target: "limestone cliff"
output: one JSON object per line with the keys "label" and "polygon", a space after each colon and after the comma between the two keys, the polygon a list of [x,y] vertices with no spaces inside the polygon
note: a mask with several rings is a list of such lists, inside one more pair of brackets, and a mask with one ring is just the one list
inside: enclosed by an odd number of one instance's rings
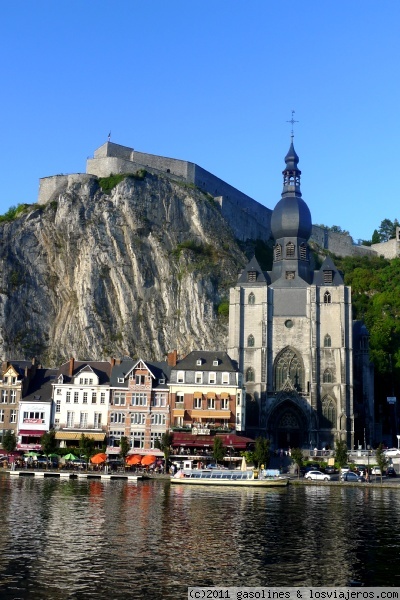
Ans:
{"label": "limestone cliff", "polygon": [[30,358],[35,355],[47,366],[56,365],[69,357],[98,359],[125,354],[161,360],[169,350],[176,348],[181,355],[194,349],[226,349],[227,319],[218,315],[218,308],[246,261],[213,199],[199,191],[162,177],[146,174],[143,179],[128,176],[107,193],[103,191],[96,176],[75,177],[63,191],[52,197],[46,205],[35,206],[15,219],[0,225],[0,349],[2,358]]}

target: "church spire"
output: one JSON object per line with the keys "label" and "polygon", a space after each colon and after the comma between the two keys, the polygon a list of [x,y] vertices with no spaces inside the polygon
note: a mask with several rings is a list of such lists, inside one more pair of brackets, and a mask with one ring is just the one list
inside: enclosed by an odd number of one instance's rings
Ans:
{"label": "church spire", "polygon": [[298,166],[299,158],[294,148],[294,142],[293,144],[294,135],[293,124],[299,122],[294,120],[294,110],[292,110],[292,117],[290,121],[287,121],[292,124],[291,133],[291,142],[289,150],[285,158],[286,166],[282,173],[283,175],[283,187],[282,196],[289,194],[292,195],[294,194],[301,197],[300,184],[300,178],[301,172]]}

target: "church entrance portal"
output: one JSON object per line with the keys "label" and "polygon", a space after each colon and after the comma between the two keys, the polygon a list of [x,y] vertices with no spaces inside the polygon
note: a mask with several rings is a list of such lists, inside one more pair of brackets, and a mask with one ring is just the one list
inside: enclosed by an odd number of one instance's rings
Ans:
{"label": "church entrance portal", "polygon": [[274,442],[275,448],[287,448],[302,447],[307,437],[307,426],[305,417],[300,408],[292,402],[288,400],[278,406],[269,419],[269,424],[268,429]]}

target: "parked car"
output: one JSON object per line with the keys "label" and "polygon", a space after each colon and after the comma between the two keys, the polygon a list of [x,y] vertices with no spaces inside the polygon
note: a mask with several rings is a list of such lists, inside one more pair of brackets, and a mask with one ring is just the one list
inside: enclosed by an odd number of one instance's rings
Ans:
{"label": "parked car", "polygon": [[384,451],[384,455],[387,457],[396,457],[396,456],[400,457],[400,450],[396,448],[392,448]]}
{"label": "parked car", "polygon": [[325,473],[328,474],[333,474],[337,473],[337,468],[336,470],[334,466],[327,466],[324,470]]}
{"label": "parked car", "polygon": [[311,471],[316,470],[320,470],[320,466],[317,462],[316,464],[311,464],[306,466],[302,466],[300,469],[301,474],[305,476],[305,474]]}
{"label": "parked car", "polygon": [[396,471],[395,471],[394,467],[388,467],[386,471],[386,476],[389,477],[396,477],[397,475]]}
{"label": "parked car", "polygon": [[328,474],[327,474],[320,471],[312,470],[306,473],[304,477],[309,480],[322,481],[330,481],[332,477]]}
{"label": "parked car", "polygon": [[345,465],[341,467],[340,470],[341,475],[350,471],[350,467],[349,465]]}
{"label": "parked car", "polygon": [[341,475],[340,479],[341,481],[354,482],[365,482],[365,477],[362,476],[350,471],[347,472],[342,474]]}
{"label": "parked car", "polygon": [[380,468],[378,467],[373,467],[371,470],[371,474],[376,476],[377,475],[382,475],[382,472]]}

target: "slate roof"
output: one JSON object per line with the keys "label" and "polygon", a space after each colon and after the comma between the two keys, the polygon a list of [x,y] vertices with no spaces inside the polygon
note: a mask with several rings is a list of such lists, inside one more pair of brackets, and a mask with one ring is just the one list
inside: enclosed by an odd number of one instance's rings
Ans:
{"label": "slate roof", "polygon": [[110,382],[110,378],[112,367],[111,363],[107,361],[75,361],[72,377],[69,375],[70,363],[69,361],[58,367],[57,376],[63,375],[64,384],[73,380],[76,376],[78,374],[86,368],[84,367],[90,367],[93,372],[99,377],[99,384],[107,384]]}
{"label": "slate roof", "polygon": [[23,396],[22,400],[27,401],[51,401],[52,395],[52,383],[56,383],[56,378],[58,371],[57,369],[46,369],[38,368],[35,375],[30,382],[26,395]]}
{"label": "slate roof", "polygon": [[32,361],[18,361],[10,360],[4,362],[8,362],[8,365],[4,372],[11,366],[13,367],[20,377],[22,379],[25,375],[25,369],[31,367],[32,367]]}
{"label": "slate roof", "polygon": [[[269,278],[268,273],[264,273],[261,268],[255,256],[253,257],[240,274],[238,278],[238,283],[243,284],[248,284],[251,286],[255,286],[259,284],[265,285],[266,282],[269,282]],[[248,281],[248,272],[256,272],[256,281]]]}
{"label": "slate roof", "polygon": [[[344,285],[344,280],[341,272],[338,270],[330,256],[328,256],[324,261],[319,270],[314,272],[314,279],[313,284],[323,286],[335,286]],[[324,271],[333,271],[333,278],[332,283],[324,283]]]}
{"label": "slate roof", "polygon": [[[116,364],[112,370],[110,383],[111,387],[127,388],[127,381],[121,382],[117,380],[124,378],[124,381],[126,377],[138,362],[142,361],[153,375],[154,376],[153,389],[158,388],[156,387],[164,388],[170,378],[171,367],[165,361],[159,362],[151,362],[140,359],[133,359],[129,357],[124,357],[120,364]],[[159,384],[159,380],[163,379],[165,380],[165,384]]]}
{"label": "slate roof", "polygon": [[[207,371],[221,371],[223,372],[232,371],[236,372],[238,369],[236,361],[233,361],[226,352],[218,351],[193,351],[177,363],[173,370],[184,370]],[[218,366],[212,363],[218,359]],[[196,364],[198,360],[202,361],[201,365]]]}

